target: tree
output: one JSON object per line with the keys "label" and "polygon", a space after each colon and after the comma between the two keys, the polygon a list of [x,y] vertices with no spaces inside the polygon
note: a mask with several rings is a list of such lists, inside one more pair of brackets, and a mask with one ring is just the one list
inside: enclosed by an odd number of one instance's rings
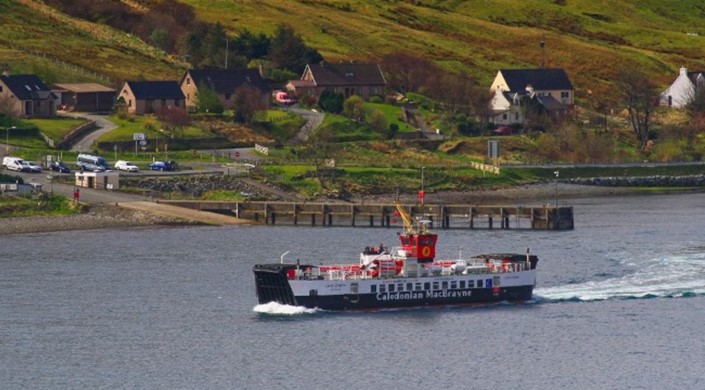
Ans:
{"label": "tree", "polygon": [[344,105],[343,110],[344,115],[356,121],[361,122],[365,119],[366,112],[364,102],[361,97],[354,95],[344,101]]}
{"label": "tree", "polygon": [[263,93],[257,88],[250,86],[244,86],[237,89],[233,97],[233,106],[235,113],[235,121],[243,123],[251,123],[258,111],[266,110]]}
{"label": "tree", "polygon": [[705,114],[705,87],[697,85],[691,91],[686,108],[692,118]]}
{"label": "tree", "polygon": [[341,93],[336,93],[330,90],[324,90],[321,94],[318,100],[318,106],[325,111],[331,113],[339,114],[343,111],[343,107],[344,97]]}
{"label": "tree", "polygon": [[330,159],[334,154],[333,132],[327,127],[320,127],[312,131],[307,141],[307,155],[311,158],[316,170],[316,175],[322,188],[326,189],[327,185],[324,174],[326,170],[326,160]]}
{"label": "tree", "polygon": [[168,107],[164,106],[156,114],[156,115],[160,122],[162,128],[173,133],[178,137],[183,137],[183,128],[187,126],[191,123],[191,119],[185,109],[180,107]]}
{"label": "tree", "polygon": [[373,109],[370,113],[367,120],[368,123],[371,128],[376,131],[385,134],[383,135],[388,136],[393,132],[391,128],[388,128],[388,122],[386,117],[382,111],[377,109]]}
{"label": "tree", "polygon": [[150,35],[149,40],[152,45],[166,52],[169,48],[169,40],[168,31],[162,28],[155,28]]}
{"label": "tree", "polygon": [[235,51],[246,58],[248,62],[254,59],[262,59],[266,58],[269,52],[271,43],[271,39],[262,33],[256,35],[246,29],[245,29],[233,40],[232,45]]}
{"label": "tree", "polygon": [[615,82],[616,89],[627,109],[630,123],[641,149],[645,147],[649,138],[649,133],[651,122],[651,117],[657,106],[659,95],[655,85],[645,74],[637,70],[627,70],[619,73]]}
{"label": "tree", "polygon": [[284,68],[300,75],[307,64],[320,62],[324,59],[316,50],[305,45],[301,36],[295,33],[294,29],[290,26],[282,24],[278,26],[270,45],[269,56],[272,65],[277,68]]}
{"label": "tree", "polygon": [[224,108],[220,101],[216,92],[210,85],[206,84],[201,84],[198,89],[196,93],[197,106],[196,107],[198,112],[207,113],[213,113],[220,114],[223,112]]}

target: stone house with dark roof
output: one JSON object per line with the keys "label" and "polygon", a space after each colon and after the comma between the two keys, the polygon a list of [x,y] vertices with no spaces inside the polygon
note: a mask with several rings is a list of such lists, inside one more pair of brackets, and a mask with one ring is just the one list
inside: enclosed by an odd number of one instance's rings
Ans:
{"label": "stone house with dark roof", "polygon": [[379,65],[375,64],[347,63],[330,63],[323,62],[316,64],[308,64],[305,69],[300,80],[291,80],[284,87],[295,96],[300,97],[305,95],[318,96],[325,90],[329,90],[343,94],[346,98],[355,95],[368,99],[373,96],[383,95],[387,83]]}
{"label": "stone house with dark roof", "polygon": [[54,117],[56,114],[56,106],[55,102],[57,98],[47,86],[35,75],[11,75],[4,73],[0,77],[0,104],[4,105],[3,109],[7,110],[11,114],[19,117],[32,118],[43,118]]}
{"label": "stone house with dark roof", "polygon": [[224,109],[233,109],[233,97],[240,88],[247,87],[252,87],[259,91],[262,95],[262,101],[268,108],[270,101],[270,88],[267,82],[263,77],[259,69],[191,69],[186,71],[180,80],[179,84],[185,98],[185,103],[188,110],[195,110],[198,103],[197,98],[198,89],[205,86],[215,91]]}
{"label": "stone house with dark roof", "polygon": [[526,107],[530,104],[536,104],[549,114],[555,116],[566,115],[574,106],[574,89],[570,80],[564,70],[559,68],[541,68],[537,69],[507,69],[499,70],[489,90],[493,95],[490,105],[493,115],[490,119],[493,123],[505,125],[514,124],[523,124],[526,118]]}
{"label": "stone house with dark roof", "polygon": [[176,107],[185,108],[183,92],[176,81],[126,81],[118,96],[118,101],[123,100],[129,113],[140,115],[147,113],[153,113],[158,111],[165,107],[167,108]]}
{"label": "stone house with dark roof", "polygon": [[62,83],[52,85],[55,94],[59,97],[58,104],[61,109],[67,111],[92,112],[106,112],[112,110],[115,103],[115,98],[116,90],[96,83]]}

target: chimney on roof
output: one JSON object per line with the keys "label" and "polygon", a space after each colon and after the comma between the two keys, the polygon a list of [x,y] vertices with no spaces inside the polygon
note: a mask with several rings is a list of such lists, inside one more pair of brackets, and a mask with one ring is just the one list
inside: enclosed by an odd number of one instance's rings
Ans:
{"label": "chimney on roof", "polygon": [[683,75],[687,75],[687,68],[683,67],[681,67],[680,70],[680,74]]}
{"label": "chimney on roof", "polygon": [[531,84],[527,84],[525,90],[526,88],[526,90],[529,94],[533,94],[534,93],[534,89],[532,85]]}
{"label": "chimney on roof", "polygon": [[3,64],[2,69],[3,67],[2,75],[6,77],[9,77],[10,75],[9,68],[8,64]]}

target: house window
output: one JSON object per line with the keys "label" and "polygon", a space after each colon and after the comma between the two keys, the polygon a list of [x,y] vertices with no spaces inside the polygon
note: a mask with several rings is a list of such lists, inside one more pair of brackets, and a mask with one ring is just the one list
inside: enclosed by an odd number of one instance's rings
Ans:
{"label": "house window", "polygon": [[570,97],[570,92],[564,91],[566,92],[561,92],[561,98],[562,98],[566,99]]}
{"label": "house window", "polygon": [[186,98],[188,98],[185,100],[190,101],[190,94],[187,94]]}
{"label": "house window", "polygon": [[224,95],[225,99],[225,100],[229,101],[231,98],[231,94],[227,93]]}
{"label": "house window", "polygon": [[519,112],[515,113],[515,120],[518,120],[519,118],[519,113],[517,113]]}
{"label": "house window", "polygon": [[1,85],[0,87],[0,93],[4,92],[3,91],[3,87]]}
{"label": "house window", "polygon": [[181,106],[180,105],[180,100],[178,99],[177,98],[174,102],[174,106],[177,107]]}
{"label": "house window", "polygon": [[190,85],[191,83],[190,78],[187,77],[186,82],[187,85]]}
{"label": "house window", "polygon": [[128,106],[131,107],[132,107],[132,101],[130,98],[128,101]]}
{"label": "house window", "polygon": [[507,120],[507,114],[505,114],[507,113],[503,114],[502,118],[503,120]]}

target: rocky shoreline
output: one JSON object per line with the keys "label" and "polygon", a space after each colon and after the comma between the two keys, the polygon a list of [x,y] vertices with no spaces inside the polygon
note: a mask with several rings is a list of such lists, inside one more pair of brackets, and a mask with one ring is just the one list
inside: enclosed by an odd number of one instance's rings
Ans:
{"label": "rocky shoreline", "polygon": [[25,234],[43,232],[81,230],[90,230],[97,229],[159,226],[190,225],[194,222],[160,216],[144,212],[130,210],[111,205],[96,205],[88,208],[86,212],[80,214],[67,216],[0,218],[0,235]]}

